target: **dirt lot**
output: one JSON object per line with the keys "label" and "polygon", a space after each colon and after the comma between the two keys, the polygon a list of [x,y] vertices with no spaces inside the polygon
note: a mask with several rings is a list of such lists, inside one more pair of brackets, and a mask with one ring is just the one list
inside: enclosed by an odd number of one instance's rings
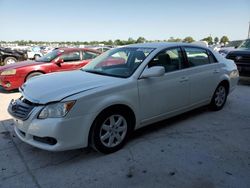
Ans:
{"label": "dirt lot", "polygon": [[107,155],[103,155],[88,149],[53,153],[34,148],[20,141],[15,135],[13,131],[13,123],[6,111],[7,105],[11,98],[18,98],[19,92],[7,94],[0,90],[0,187],[33,187],[135,187],[185,187],[196,188],[231,187],[250,188],[250,182],[250,79],[245,79],[240,82],[238,87],[229,97],[226,105],[224,109],[218,112],[212,112],[205,107],[193,111],[169,120],[149,126],[136,132],[133,137],[123,149],[113,154]]}

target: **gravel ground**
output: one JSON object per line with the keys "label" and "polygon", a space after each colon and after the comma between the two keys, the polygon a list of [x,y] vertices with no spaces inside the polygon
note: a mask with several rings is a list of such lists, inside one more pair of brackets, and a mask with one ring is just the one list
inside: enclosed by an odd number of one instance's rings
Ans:
{"label": "gravel ground", "polygon": [[250,79],[242,79],[239,86],[229,97],[224,109],[218,112],[213,112],[205,107],[159,123],[151,125],[136,132],[125,147],[121,150],[115,153],[108,155],[103,155],[88,149],[84,149],[62,152],[49,152],[38,149],[21,142],[15,135],[13,131],[13,123],[6,111],[7,105],[12,98],[16,98],[20,95],[18,92],[10,93],[0,92],[0,187],[9,187],[13,188],[30,187],[108,187],[175,187],[194,188],[198,187],[207,188],[221,187],[234,188],[250,188],[250,99]]}

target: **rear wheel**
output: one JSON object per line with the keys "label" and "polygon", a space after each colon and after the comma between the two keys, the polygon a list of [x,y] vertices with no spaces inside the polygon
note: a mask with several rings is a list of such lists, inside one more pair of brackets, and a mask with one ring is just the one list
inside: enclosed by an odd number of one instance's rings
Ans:
{"label": "rear wheel", "polygon": [[40,72],[32,72],[34,73],[30,73],[26,78],[26,81],[33,77],[38,76],[44,74]]}
{"label": "rear wheel", "polygon": [[210,105],[212,109],[213,110],[217,111],[222,109],[226,102],[227,98],[227,94],[228,94],[226,86],[224,84],[220,84],[216,89],[215,91],[211,102]]}
{"label": "rear wheel", "polygon": [[94,126],[92,130],[91,137],[91,143],[93,148],[98,151],[102,153],[111,153],[117,151],[123,147],[123,146],[126,142],[129,135],[131,131],[132,126],[132,122],[129,117],[128,113],[121,110],[115,109],[117,110],[110,110],[102,113],[98,116],[93,125]]}
{"label": "rear wheel", "polygon": [[4,65],[7,65],[12,64],[17,62],[17,59],[13,57],[6,57],[4,60]]}

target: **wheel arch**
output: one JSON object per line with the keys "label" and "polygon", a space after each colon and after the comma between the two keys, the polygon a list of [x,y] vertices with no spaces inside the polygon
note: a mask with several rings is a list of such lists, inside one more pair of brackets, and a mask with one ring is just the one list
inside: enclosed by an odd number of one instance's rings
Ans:
{"label": "wheel arch", "polygon": [[39,73],[46,74],[46,72],[41,70],[32,70],[32,71],[28,73],[25,77],[25,80],[23,81],[26,81],[28,76],[33,73],[37,73],[35,72]]}
{"label": "wheel arch", "polygon": [[224,85],[226,87],[226,91],[228,95],[230,90],[230,85],[229,80],[225,79],[221,81],[220,82],[218,85],[219,86],[220,85]]}
{"label": "wheel arch", "polygon": [[132,132],[135,129],[136,125],[136,116],[133,110],[132,109],[132,108],[125,104],[113,104],[109,106],[104,108],[95,116],[94,120],[91,125],[88,135],[88,145],[92,144],[91,143],[91,135],[93,131],[94,125],[96,121],[98,118],[99,117],[104,113],[108,111],[109,111],[117,109],[124,111],[129,115],[132,121]]}

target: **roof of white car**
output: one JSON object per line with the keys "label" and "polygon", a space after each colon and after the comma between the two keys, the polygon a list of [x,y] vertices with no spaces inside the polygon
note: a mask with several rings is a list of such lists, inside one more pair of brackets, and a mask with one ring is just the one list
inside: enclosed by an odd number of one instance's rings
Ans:
{"label": "roof of white car", "polygon": [[206,46],[202,45],[192,44],[188,43],[174,42],[154,42],[150,43],[141,43],[129,45],[126,47],[139,47],[154,48],[164,48],[178,46],[193,46],[202,47],[206,48]]}

